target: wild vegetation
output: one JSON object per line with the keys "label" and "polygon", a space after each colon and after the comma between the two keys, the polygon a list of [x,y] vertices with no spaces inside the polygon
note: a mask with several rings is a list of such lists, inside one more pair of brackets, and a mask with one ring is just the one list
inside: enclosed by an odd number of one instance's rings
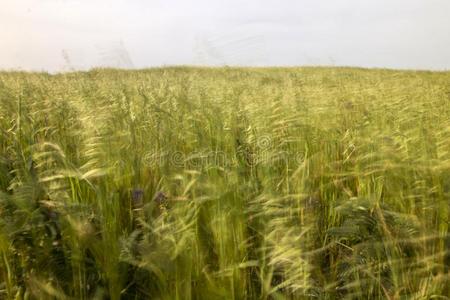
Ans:
{"label": "wild vegetation", "polygon": [[54,75],[42,73],[0,72],[0,299],[448,299],[450,295],[449,211],[450,191],[450,72],[423,72],[342,68],[192,68],[179,67],[131,71],[103,69]]}

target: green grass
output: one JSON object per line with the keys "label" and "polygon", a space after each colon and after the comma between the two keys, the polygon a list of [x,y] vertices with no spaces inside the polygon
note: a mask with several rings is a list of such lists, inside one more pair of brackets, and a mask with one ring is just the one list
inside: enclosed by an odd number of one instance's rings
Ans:
{"label": "green grass", "polygon": [[40,73],[0,72],[0,299],[448,299],[450,255],[449,218],[450,184],[450,72],[422,72],[341,68],[285,68],[257,69],[176,67],[135,71],[103,70],[55,75]]}

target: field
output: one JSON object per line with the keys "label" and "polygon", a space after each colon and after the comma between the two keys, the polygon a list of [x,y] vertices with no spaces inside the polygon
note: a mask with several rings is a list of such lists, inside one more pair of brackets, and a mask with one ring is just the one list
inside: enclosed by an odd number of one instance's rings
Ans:
{"label": "field", "polygon": [[339,68],[209,68],[174,67],[133,71],[107,69],[52,75],[42,73],[0,72],[0,299],[448,299],[450,295],[450,237],[449,233],[450,175],[450,72],[425,72]]}

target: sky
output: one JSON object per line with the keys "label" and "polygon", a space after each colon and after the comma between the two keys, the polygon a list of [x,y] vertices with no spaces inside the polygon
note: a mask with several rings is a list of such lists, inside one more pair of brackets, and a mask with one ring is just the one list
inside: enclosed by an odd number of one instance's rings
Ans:
{"label": "sky", "polygon": [[450,70],[450,0],[239,0],[20,0],[0,0],[0,69],[36,70],[54,72],[89,69],[95,67],[141,68],[170,65],[247,66],[302,66],[309,65],[374,67],[381,68]]}

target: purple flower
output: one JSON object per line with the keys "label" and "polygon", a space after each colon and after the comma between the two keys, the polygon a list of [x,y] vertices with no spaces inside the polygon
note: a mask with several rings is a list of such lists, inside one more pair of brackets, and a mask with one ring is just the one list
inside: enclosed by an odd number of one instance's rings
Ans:
{"label": "purple flower", "polygon": [[155,195],[153,199],[155,201],[160,204],[161,204],[167,200],[167,197],[165,193],[161,191],[158,191]]}
{"label": "purple flower", "polygon": [[144,191],[141,189],[134,189],[133,188],[131,197],[132,195],[133,206],[136,207],[142,206],[143,202]]}

